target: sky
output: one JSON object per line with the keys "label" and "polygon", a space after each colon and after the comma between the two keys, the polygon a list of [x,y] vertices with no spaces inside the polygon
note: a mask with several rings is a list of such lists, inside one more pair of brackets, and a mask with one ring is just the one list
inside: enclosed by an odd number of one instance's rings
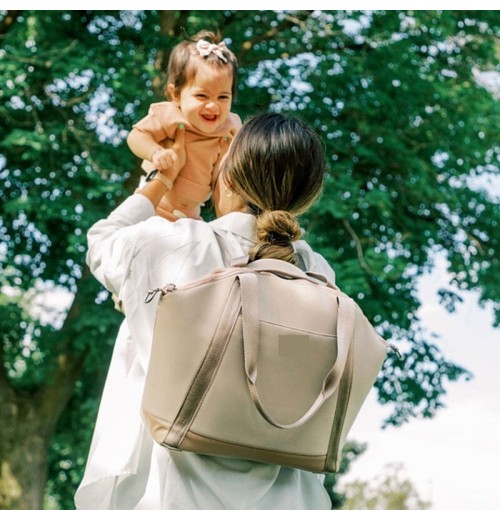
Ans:
{"label": "sky", "polygon": [[368,480],[380,476],[388,463],[403,463],[404,474],[415,486],[421,498],[432,502],[434,510],[483,510],[500,509],[500,497],[498,472],[500,468],[500,378],[498,372],[500,365],[500,330],[492,328],[493,314],[491,308],[480,308],[475,293],[461,293],[465,301],[459,305],[456,313],[450,314],[439,305],[435,293],[447,280],[444,258],[439,258],[433,273],[422,277],[419,288],[423,303],[419,316],[427,329],[439,335],[436,341],[447,358],[472,372],[474,376],[469,382],[448,383],[447,388],[448,394],[444,399],[446,406],[433,419],[413,420],[401,427],[381,428],[382,420],[389,415],[389,410],[377,404],[374,391],[369,397],[349,435],[349,439],[367,444],[367,450],[353,464],[349,474],[341,481]]}

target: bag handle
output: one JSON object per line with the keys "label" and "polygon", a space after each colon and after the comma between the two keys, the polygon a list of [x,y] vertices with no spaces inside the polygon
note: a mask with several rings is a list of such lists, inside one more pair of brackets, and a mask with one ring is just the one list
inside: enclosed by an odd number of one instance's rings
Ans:
{"label": "bag handle", "polygon": [[323,380],[322,388],[318,396],[301,418],[291,424],[282,424],[274,420],[265,409],[259,397],[256,385],[258,374],[257,366],[260,348],[259,331],[258,290],[258,280],[256,274],[249,272],[238,274],[241,292],[243,347],[244,364],[247,384],[254,404],[261,415],[269,424],[281,429],[291,429],[299,427],[309,421],[324,403],[337,389],[343,373],[352,339],[354,328],[355,309],[353,300],[347,297],[337,297],[339,307],[337,321],[337,357],[332,367]]}

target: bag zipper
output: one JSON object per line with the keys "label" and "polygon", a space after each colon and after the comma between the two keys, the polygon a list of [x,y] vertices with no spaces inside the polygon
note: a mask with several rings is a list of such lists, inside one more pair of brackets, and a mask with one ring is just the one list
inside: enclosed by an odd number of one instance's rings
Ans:
{"label": "bag zipper", "polygon": [[234,276],[232,275],[245,271],[240,268],[233,269],[227,268],[222,268],[202,278],[178,287],[172,283],[168,283],[163,287],[149,290],[145,298],[144,302],[149,303],[153,300],[156,294],[160,292],[162,297],[171,292],[178,290],[190,289],[199,285],[203,285],[210,281],[227,277]]}
{"label": "bag zipper", "polygon": [[160,292],[162,297],[171,292],[175,291],[177,288],[175,284],[169,283],[163,287],[150,290],[148,292],[144,300],[145,303],[150,303],[154,298],[158,292]]}
{"label": "bag zipper", "polygon": [[[241,273],[248,272],[249,269],[245,267],[226,267],[224,268],[219,268],[208,275],[202,278],[193,281],[179,287],[171,283],[166,284],[165,287],[149,290],[145,298],[145,303],[150,303],[159,291],[162,297],[171,292],[178,290],[190,289],[199,285],[203,285],[208,282],[233,276]],[[328,289],[336,290],[336,289],[328,287]]]}

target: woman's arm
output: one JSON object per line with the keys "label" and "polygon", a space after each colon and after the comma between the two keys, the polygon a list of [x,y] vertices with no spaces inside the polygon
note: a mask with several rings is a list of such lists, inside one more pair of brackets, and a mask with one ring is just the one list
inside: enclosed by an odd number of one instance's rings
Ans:
{"label": "woman's arm", "polygon": [[[129,197],[106,218],[99,221],[91,227],[87,235],[88,246],[87,263],[95,277],[109,290],[116,294],[120,292],[123,282],[127,274],[130,263],[135,253],[137,241],[141,236],[141,228],[136,225],[154,215],[154,210],[167,190],[167,186],[158,179],[154,179],[142,188],[136,191],[136,195]],[[184,128],[179,128],[176,132],[175,140],[172,147],[179,158],[179,171],[183,166],[185,161],[184,140]],[[178,171],[170,170],[168,174],[176,175]]]}
{"label": "woman's arm", "polygon": [[134,256],[137,242],[141,234],[138,224],[154,215],[154,208],[150,200],[140,195],[134,195],[129,197],[121,204],[106,218],[100,220],[91,227],[87,234],[88,251],[87,252],[86,261],[92,273],[100,283],[114,294],[119,295],[131,261]]}

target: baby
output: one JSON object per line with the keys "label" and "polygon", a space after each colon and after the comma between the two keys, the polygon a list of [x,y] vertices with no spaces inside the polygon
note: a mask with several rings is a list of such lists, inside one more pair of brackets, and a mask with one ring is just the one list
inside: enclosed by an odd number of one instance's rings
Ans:
{"label": "baby", "polygon": [[[220,161],[230,141],[242,124],[239,116],[231,112],[231,105],[235,92],[238,67],[236,57],[216,35],[206,30],[175,46],[171,53],[167,71],[167,85],[165,91],[169,101],[155,103],[150,106],[148,115],[135,124],[128,137],[127,142],[132,152],[143,160],[142,166],[149,180],[160,172],[162,181],[170,187],[157,212],[171,221],[182,217],[199,218],[201,205],[209,198],[217,178]],[[177,157],[174,151],[165,147],[173,140],[178,125],[185,125],[186,164],[175,178],[169,177],[167,170],[176,163]]]}

